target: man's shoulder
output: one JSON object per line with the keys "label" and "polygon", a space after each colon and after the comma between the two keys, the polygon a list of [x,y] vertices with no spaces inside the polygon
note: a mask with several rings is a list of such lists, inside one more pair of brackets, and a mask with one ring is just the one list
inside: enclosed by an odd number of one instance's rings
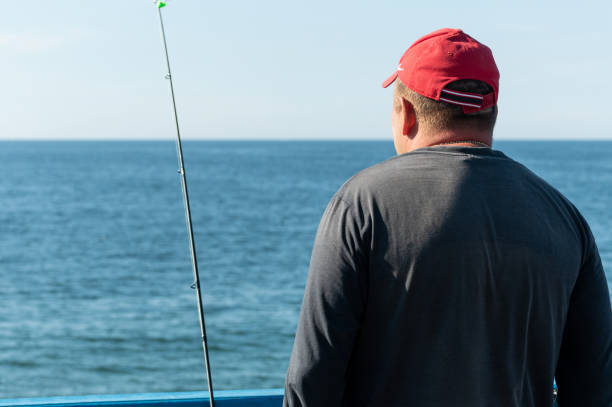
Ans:
{"label": "man's shoulder", "polygon": [[553,186],[528,168],[497,150],[449,147],[441,148],[426,148],[395,156],[358,172],[346,181],[336,193],[336,197],[350,204],[360,201],[387,197],[398,193],[399,188],[410,194],[429,194],[433,191],[454,185],[475,184],[480,185],[484,188],[491,185],[512,185],[524,191],[526,186],[530,184],[528,190],[539,195],[546,195],[551,199],[559,202],[571,212],[576,212],[575,208],[567,198]]}
{"label": "man's shoulder", "polygon": [[398,165],[399,156],[396,156],[361,170],[356,173],[351,177],[341,186],[336,194],[337,197],[352,196],[359,193],[371,192],[385,180],[399,170]]}
{"label": "man's shoulder", "polygon": [[386,160],[361,170],[355,174],[344,183],[335,194],[334,199],[342,200],[350,206],[365,206],[370,208],[384,203],[390,195],[399,189],[412,189],[414,184],[426,173],[428,164],[424,164],[422,155],[418,153],[409,153],[392,157]]}
{"label": "man's shoulder", "polygon": [[469,148],[437,147],[419,149],[393,157],[358,172],[344,183],[338,192],[341,194],[359,191],[379,191],[386,188],[391,188],[400,184],[404,185],[413,183],[418,184],[420,179],[424,177],[430,178],[443,177],[454,167],[462,165],[463,160],[475,158],[500,159],[523,167],[500,152],[493,150],[476,152]]}

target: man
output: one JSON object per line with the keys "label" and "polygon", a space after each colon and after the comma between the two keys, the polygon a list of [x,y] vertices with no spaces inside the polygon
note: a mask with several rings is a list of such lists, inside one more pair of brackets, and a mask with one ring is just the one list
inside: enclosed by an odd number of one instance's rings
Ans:
{"label": "man", "polygon": [[554,188],[502,153],[490,148],[496,116],[499,74],[490,49],[459,30],[441,29],[418,40],[402,56],[397,70],[382,86],[396,82],[392,116],[394,141],[398,156],[358,173],[340,188],[327,207],[316,235],[302,309],[285,387],[284,406],[409,406],[424,407],[473,406],[551,406],[553,378],[557,379],[560,406],[612,407],[612,313],[606,280],[594,238],[578,210]]}

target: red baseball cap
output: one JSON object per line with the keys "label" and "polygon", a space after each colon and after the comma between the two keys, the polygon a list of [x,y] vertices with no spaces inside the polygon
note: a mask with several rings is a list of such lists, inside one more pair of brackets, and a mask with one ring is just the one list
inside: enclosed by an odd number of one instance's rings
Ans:
{"label": "red baseball cap", "polygon": [[[472,113],[496,105],[497,101],[499,85],[499,73],[491,51],[487,46],[479,42],[459,29],[444,28],[423,36],[410,46],[400,59],[397,69],[382,85],[385,89],[399,77],[404,85],[421,95],[434,100],[462,106],[465,113]],[[493,92],[486,95],[443,89],[451,82],[463,79],[471,79],[485,82],[493,88]]]}

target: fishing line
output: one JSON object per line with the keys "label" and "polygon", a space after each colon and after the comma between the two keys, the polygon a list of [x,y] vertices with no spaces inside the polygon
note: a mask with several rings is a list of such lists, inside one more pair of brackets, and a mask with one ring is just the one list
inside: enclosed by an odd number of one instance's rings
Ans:
{"label": "fishing line", "polygon": [[207,384],[209,395],[210,407],[214,407],[213,387],[212,382],[207,339],[205,325],[203,304],[196,253],[190,208],[186,176],[183,158],[180,132],[176,106],[174,89],[173,85],[167,46],[162,14],[161,8],[166,5],[165,2],[158,0],[155,2],[158,12],[167,69],[166,79],[169,81],[172,103],[172,109],[175,125],[177,138],[176,145],[179,164],[179,168],[178,172],[181,177],[181,182],[184,201],[186,221],[188,230],[191,257],[194,276],[194,283],[190,286],[196,290],[199,318],[206,373]]}

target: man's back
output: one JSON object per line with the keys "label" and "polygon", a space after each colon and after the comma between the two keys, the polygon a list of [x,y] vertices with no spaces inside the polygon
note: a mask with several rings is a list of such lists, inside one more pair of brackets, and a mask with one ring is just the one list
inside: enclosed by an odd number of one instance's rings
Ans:
{"label": "man's back", "polygon": [[497,151],[484,148],[440,146],[415,150],[358,173],[337,192],[325,212],[316,238],[298,332],[287,378],[286,402],[291,405],[445,406],[543,406],[551,404],[552,381],[556,374],[560,389],[560,401],[571,405],[612,406],[612,319],[606,281],[593,238],[579,212],[562,195],[522,166]]}

